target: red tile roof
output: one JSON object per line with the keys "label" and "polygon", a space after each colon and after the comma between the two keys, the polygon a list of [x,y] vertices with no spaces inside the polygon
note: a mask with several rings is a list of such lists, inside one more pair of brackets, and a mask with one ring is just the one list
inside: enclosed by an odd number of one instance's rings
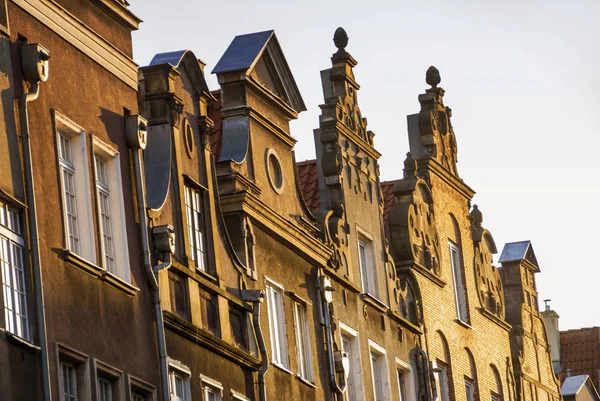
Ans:
{"label": "red tile roof", "polygon": [[318,177],[316,160],[308,160],[296,163],[300,184],[304,198],[308,208],[313,212],[319,210],[320,206],[320,195],[318,185]]}
{"label": "red tile roof", "polygon": [[560,353],[562,373],[560,374],[561,382],[565,380],[567,368],[571,370],[571,376],[581,375],[585,374],[589,375],[594,384],[598,383],[598,371],[600,368],[600,327],[594,327],[563,331],[560,332],[560,338],[561,348]]}
{"label": "red tile roof", "polygon": [[211,92],[216,99],[214,103],[210,104],[208,110],[208,116],[213,120],[214,124],[213,134],[211,138],[211,151],[215,157],[215,161],[219,161],[222,148],[222,126],[223,120],[221,90],[216,90]]}
{"label": "red tile roof", "polygon": [[[320,195],[318,185],[318,173],[316,160],[312,159],[297,163],[298,174],[303,195],[309,209],[314,212],[319,210],[320,204]],[[394,204],[394,197],[392,191],[394,184],[400,180],[394,180],[392,181],[386,181],[381,183],[384,200],[384,221],[386,221]]]}

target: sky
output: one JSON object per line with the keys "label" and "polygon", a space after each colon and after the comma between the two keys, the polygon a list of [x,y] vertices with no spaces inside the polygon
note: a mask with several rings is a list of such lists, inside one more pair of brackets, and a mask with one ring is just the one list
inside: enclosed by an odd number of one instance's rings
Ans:
{"label": "sky", "polygon": [[320,71],[331,66],[330,58],[336,49],[331,39],[337,26],[344,27],[349,37],[348,50],[358,62],[354,75],[361,86],[358,96],[362,115],[368,118],[368,129],[375,131],[375,147],[384,154],[380,160],[382,180],[400,179],[408,143],[406,115],[419,112],[418,95],[426,89],[425,72],[431,64],[440,69],[445,104],[453,109],[452,121],[458,144],[458,167],[461,178],[477,192],[473,201],[483,213],[485,227],[492,233],[499,250],[508,242],[530,239],[542,272],[536,276],[540,300],[551,299],[551,306],[560,316],[560,330],[600,325],[600,301],[596,298],[600,276],[600,262],[592,251],[600,246],[598,231],[600,224],[600,30],[600,2],[593,0],[549,0],[457,1],[430,0],[426,2],[333,0],[229,0],[225,1],[129,0],[131,10],[144,21],[134,35],[134,60],[144,67],[156,53],[190,48],[205,63],[209,88],[218,89],[216,78],[210,72],[236,35],[274,29],[308,110],[291,124],[292,135],[298,140],[295,150],[297,161],[315,158],[312,130],[318,127],[319,105],[323,103]]}

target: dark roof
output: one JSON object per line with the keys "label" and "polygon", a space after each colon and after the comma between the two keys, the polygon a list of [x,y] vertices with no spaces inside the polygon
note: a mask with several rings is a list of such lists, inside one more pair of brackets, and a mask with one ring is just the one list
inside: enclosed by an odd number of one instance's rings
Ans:
{"label": "dark roof", "polygon": [[392,181],[387,181],[381,182],[381,186],[384,200],[384,222],[387,222],[390,212],[395,203],[394,195],[392,191],[395,184],[401,180],[394,180]]}
{"label": "dark roof", "polygon": [[236,36],[227,49],[212,71],[213,74],[218,73],[246,70],[253,66],[254,63],[262,52],[274,32],[272,29],[268,31],[260,32]]}
{"label": "dark roof", "polygon": [[162,53],[159,53],[154,56],[149,65],[153,65],[168,64],[172,65],[173,67],[177,67],[183,56],[187,50],[179,50],[175,51]]}
{"label": "dark roof", "polygon": [[312,212],[318,211],[320,208],[320,195],[318,185],[317,165],[316,160],[308,160],[296,163],[300,185],[304,199],[308,208]]}
{"label": "dark roof", "polygon": [[589,375],[593,383],[598,383],[598,371],[600,368],[600,327],[592,327],[573,330],[563,331],[560,332],[560,338],[561,380],[565,381],[567,369],[571,369],[571,375]]}
{"label": "dark roof", "polygon": [[538,263],[529,240],[514,242],[505,244],[503,250],[499,259],[499,263],[504,263],[508,262],[521,261],[527,259],[537,267],[538,267]]}
{"label": "dark roof", "polygon": [[[561,387],[561,393],[563,397],[572,396],[578,395],[583,387],[587,387],[588,391],[593,398],[591,399],[597,400],[600,398],[594,385],[588,375],[580,375],[576,376],[567,377]],[[589,399],[587,398],[581,398],[584,399]]]}

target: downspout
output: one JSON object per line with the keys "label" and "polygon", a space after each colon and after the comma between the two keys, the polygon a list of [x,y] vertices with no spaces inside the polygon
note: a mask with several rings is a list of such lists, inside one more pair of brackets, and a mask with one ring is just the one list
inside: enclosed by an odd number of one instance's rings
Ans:
{"label": "downspout", "polygon": [[40,349],[40,360],[42,371],[42,383],[43,401],[51,401],[51,386],[49,376],[49,365],[47,343],[45,313],[43,294],[42,273],[38,232],[35,190],[31,157],[31,148],[29,132],[28,111],[27,107],[28,103],[37,99],[39,94],[39,81],[28,81],[30,84],[30,91],[19,96],[19,111],[21,134],[23,141],[23,147],[25,178],[27,202],[29,214],[28,224],[30,237],[30,248],[32,260],[32,267],[35,296],[37,333]]}
{"label": "downspout", "polygon": [[[330,306],[332,299],[327,293],[333,290],[330,286],[328,279],[325,275],[320,275],[319,285],[320,289],[318,294],[321,307],[323,313],[323,317],[325,328],[328,361],[330,384],[339,401],[343,399],[343,394],[347,387],[346,374],[341,366],[342,362],[343,354],[339,351],[337,357],[341,360],[337,361],[337,367],[336,365],[336,355],[334,355],[332,330],[331,323],[331,317]],[[340,375],[340,383],[339,385],[335,375]]]}
{"label": "downspout", "polygon": [[269,361],[265,343],[260,322],[260,306],[263,301],[265,296],[264,291],[260,290],[242,290],[242,299],[253,303],[253,323],[261,356],[261,366],[258,375],[258,379],[259,401],[266,401],[265,381],[264,378],[269,366]]}
{"label": "downspout", "polygon": [[142,170],[142,148],[133,149],[133,155],[139,220],[142,245],[144,270],[147,281],[151,291],[151,300],[154,311],[156,322],[157,343],[159,359],[162,396],[162,401],[169,401],[168,367],[162,306],[160,296],[158,280],[158,272],[163,269],[170,267],[171,263],[170,252],[168,255],[165,262],[153,268],[150,250],[148,224],[146,209],[146,201],[144,181]]}

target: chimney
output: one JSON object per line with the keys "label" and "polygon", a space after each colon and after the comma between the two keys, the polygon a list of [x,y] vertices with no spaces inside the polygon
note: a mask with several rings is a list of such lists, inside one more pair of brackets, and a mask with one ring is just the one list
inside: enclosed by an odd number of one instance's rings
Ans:
{"label": "chimney", "polygon": [[552,361],[555,373],[557,374],[561,373],[560,348],[560,334],[558,321],[559,315],[549,306],[550,299],[544,300],[545,305],[545,309],[542,314],[547,330],[548,340],[550,344]]}

